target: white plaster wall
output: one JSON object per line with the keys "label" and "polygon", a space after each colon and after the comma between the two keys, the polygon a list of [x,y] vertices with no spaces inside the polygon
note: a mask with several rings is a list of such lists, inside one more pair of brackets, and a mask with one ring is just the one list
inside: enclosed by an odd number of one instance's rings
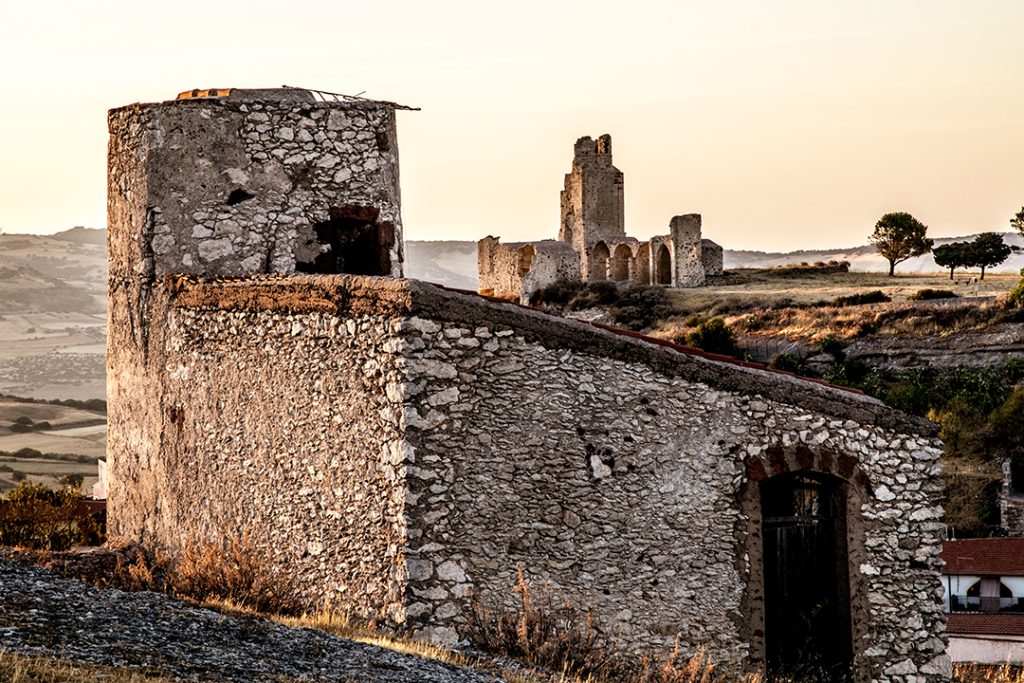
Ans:
{"label": "white plaster wall", "polygon": [[1015,664],[1024,664],[1024,637],[968,636],[950,635],[947,652],[953,662],[970,662],[999,665],[1008,662]]}

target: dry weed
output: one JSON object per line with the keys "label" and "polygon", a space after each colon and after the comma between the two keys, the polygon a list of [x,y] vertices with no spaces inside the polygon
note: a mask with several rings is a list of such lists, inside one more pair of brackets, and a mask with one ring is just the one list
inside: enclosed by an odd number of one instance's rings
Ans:
{"label": "dry weed", "polygon": [[956,664],[953,669],[953,683],[1024,683],[1024,666],[1007,664],[999,666],[995,666],[975,664]]}
{"label": "dry weed", "polygon": [[91,664],[79,664],[46,657],[31,657],[14,653],[0,651],[0,680],[12,683],[92,683],[96,681],[104,681],[108,683],[171,683],[172,679],[155,672],[151,672],[116,668]]}

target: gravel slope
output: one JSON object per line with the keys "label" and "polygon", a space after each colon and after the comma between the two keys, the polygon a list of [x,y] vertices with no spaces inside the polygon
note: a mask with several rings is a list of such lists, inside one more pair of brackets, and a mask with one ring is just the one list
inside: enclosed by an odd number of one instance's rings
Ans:
{"label": "gravel slope", "polygon": [[446,664],[338,638],[316,630],[290,628],[262,619],[225,615],[156,593],[134,593],[98,588],[36,568],[0,561],[0,650],[123,667],[156,669],[179,680],[243,683],[289,679],[332,682],[405,683],[497,683],[502,680]]}

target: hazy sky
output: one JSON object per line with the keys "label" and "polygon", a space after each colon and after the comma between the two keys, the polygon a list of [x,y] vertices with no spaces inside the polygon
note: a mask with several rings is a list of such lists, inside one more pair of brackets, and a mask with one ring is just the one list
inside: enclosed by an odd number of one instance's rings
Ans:
{"label": "hazy sky", "polygon": [[558,195],[576,137],[611,133],[616,164],[625,174],[627,231],[641,238],[665,232],[672,214],[702,212],[705,235],[730,248],[785,249],[862,244],[881,213],[905,209],[930,226],[933,237],[1007,228],[1008,219],[1024,202],[1024,1],[812,1],[718,0],[705,2],[403,1],[272,2],[35,0],[0,4],[0,55],[3,104],[0,131],[0,226],[8,231],[50,232],[79,224],[99,227],[105,223],[105,111],[130,102],[164,100],[192,87],[304,86],[389,99],[423,108],[398,114],[406,239],[475,239],[491,233],[507,240],[554,237],[558,227]]}

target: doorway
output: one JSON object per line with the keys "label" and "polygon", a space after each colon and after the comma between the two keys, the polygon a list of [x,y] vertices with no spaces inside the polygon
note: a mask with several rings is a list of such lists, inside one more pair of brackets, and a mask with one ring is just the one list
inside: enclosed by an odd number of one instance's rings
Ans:
{"label": "doorway", "polygon": [[799,472],[778,475],[762,483],[760,489],[762,513],[766,664],[769,679],[791,677],[840,682],[849,680],[852,658],[852,644],[846,514],[846,484],[842,479],[824,474]]}

